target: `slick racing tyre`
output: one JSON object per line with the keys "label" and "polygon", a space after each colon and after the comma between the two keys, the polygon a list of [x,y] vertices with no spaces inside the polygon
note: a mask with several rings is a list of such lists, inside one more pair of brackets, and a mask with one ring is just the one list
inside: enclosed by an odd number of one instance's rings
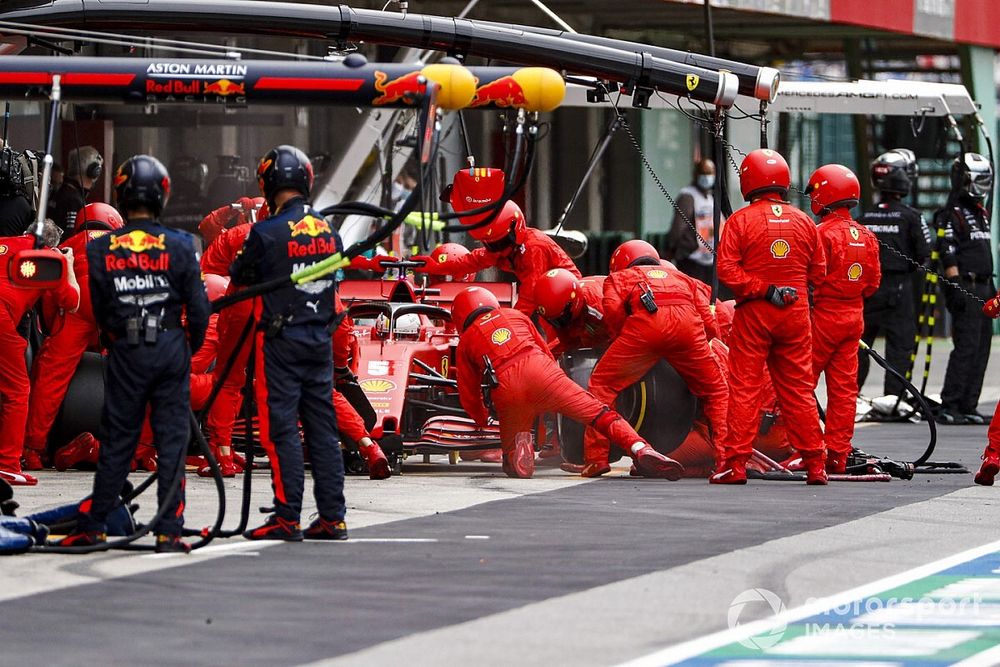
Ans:
{"label": "slick racing tyre", "polygon": [[[698,402],[688,389],[685,382],[667,362],[661,360],[637,383],[624,390],[617,399],[616,409],[659,453],[668,454],[678,447],[691,430]],[[559,434],[564,458],[568,463],[583,464],[583,440],[584,426],[560,415],[558,421]],[[563,356],[560,362],[571,379],[584,388],[588,386],[590,376],[599,357],[597,350],[579,350]],[[612,447],[610,459],[614,461],[622,457],[624,452]]]}
{"label": "slick racing tyre", "polygon": [[100,424],[104,401],[104,359],[97,353],[88,352],[83,355],[69,386],[60,410],[53,424],[49,439],[49,453],[53,453],[81,433],[86,432],[96,434],[100,433]]}

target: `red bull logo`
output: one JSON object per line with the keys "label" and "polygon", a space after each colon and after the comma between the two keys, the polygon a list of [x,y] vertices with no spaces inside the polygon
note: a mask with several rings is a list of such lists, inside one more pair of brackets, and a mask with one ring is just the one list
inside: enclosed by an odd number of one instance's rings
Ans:
{"label": "red bull logo", "polygon": [[165,234],[153,235],[141,230],[135,230],[122,235],[112,236],[109,249],[113,251],[115,250],[122,249],[137,253],[142,253],[154,249],[165,250]]}
{"label": "red bull logo", "polygon": [[509,75],[500,78],[477,88],[470,107],[480,107],[491,103],[500,108],[520,107],[528,104],[523,88],[515,79],[513,75]]}
{"label": "red bull logo", "polygon": [[323,219],[308,215],[297,222],[289,221],[288,223],[292,237],[304,235],[314,238],[322,234],[328,234],[332,233],[331,226]]}
{"label": "red bull logo", "polygon": [[416,95],[422,94],[425,90],[426,82],[420,71],[410,73],[389,81],[388,75],[381,71],[376,71],[374,85],[380,96],[372,100],[372,105],[379,106],[392,104],[402,101],[407,104],[412,104]]}
{"label": "red bull logo", "polygon": [[123,171],[121,165],[117,170],[114,177],[114,186],[117,187],[123,184],[127,181],[128,177]]}
{"label": "red bull logo", "polygon": [[246,95],[245,83],[237,83],[227,79],[221,79],[211,83],[206,83],[203,90],[203,94],[212,94],[224,97],[236,95]]}

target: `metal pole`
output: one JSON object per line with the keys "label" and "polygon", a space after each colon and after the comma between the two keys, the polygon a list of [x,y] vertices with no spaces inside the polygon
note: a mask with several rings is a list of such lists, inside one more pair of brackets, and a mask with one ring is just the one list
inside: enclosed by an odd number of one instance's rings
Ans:
{"label": "metal pole", "polygon": [[578,32],[575,30],[553,11],[549,8],[540,0],[531,0],[533,4],[541,10],[558,25],[566,31],[572,33]]}
{"label": "metal pole", "polygon": [[43,244],[42,240],[43,236],[44,222],[46,218],[48,198],[53,164],[52,150],[60,106],[61,96],[61,75],[55,74],[53,78],[51,97],[52,102],[49,129],[46,145],[46,153],[43,159],[43,173],[40,188],[40,200],[38,205],[35,229],[36,246],[40,248]]}
{"label": "metal pole", "polygon": [[704,0],[703,8],[707,43],[709,54],[710,56],[715,57],[716,53],[715,46],[713,21],[712,17],[711,0]]}

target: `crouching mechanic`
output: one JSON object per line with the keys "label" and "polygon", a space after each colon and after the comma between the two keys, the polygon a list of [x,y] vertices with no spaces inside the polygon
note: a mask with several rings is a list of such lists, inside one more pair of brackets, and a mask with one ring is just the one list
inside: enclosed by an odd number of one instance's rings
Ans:
{"label": "crouching mechanic", "polygon": [[[598,362],[591,376],[589,389],[599,401],[612,405],[622,390],[641,379],[661,358],[668,361],[702,402],[715,438],[725,439],[727,431],[726,417],[728,398],[728,388],[721,369],[707,344],[706,321],[715,329],[714,320],[705,303],[699,308],[699,296],[688,278],[662,264],[656,250],[645,241],[633,240],[621,245],[612,255],[609,274],[603,285],[603,312],[606,326],[614,340]],[[592,429],[588,429],[584,439],[585,476],[598,476],[611,469],[608,463],[609,445]]]}
{"label": "crouching mechanic", "polygon": [[452,308],[452,320],[461,337],[456,353],[459,394],[462,406],[478,425],[487,425],[490,414],[484,402],[482,387],[485,378],[499,422],[504,471],[509,477],[530,478],[534,471],[534,450],[531,430],[536,418],[544,412],[557,412],[593,428],[631,455],[640,474],[652,477],[679,478],[682,469],[677,463],[653,450],[620,415],[574,383],[557,365],[537,330],[525,314],[510,308],[501,308],[495,295],[483,288],[470,287],[456,295]]}
{"label": "crouching mechanic", "polygon": [[[331,279],[322,279],[301,285],[285,287],[263,294],[259,301],[255,367],[255,389],[262,436],[271,464],[275,511],[261,527],[244,532],[246,539],[279,539],[297,542],[306,539],[346,540],[343,460],[337,435],[336,415],[332,400],[333,386],[332,331],[335,282]],[[313,168],[307,156],[295,147],[284,145],[272,149],[261,160],[257,168],[258,183],[272,216],[251,226],[246,242],[229,271],[233,282],[245,285],[264,283],[290,275],[342,250],[340,237],[307,200],[313,184]],[[305,434],[319,516],[303,533],[300,524],[304,486],[303,446],[299,433],[299,419]]]}
{"label": "crouching mechanic", "polygon": [[790,171],[784,158],[772,150],[760,149],[752,151],[743,161],[740,168],[741,193],[750,204],[731,215],[719,245],[717,264],[719,278],[735,293],[737,305],[730,342],[729,434],[723,443],[723,460],[710,480],[714,484],[746,484],[746,466],[757,433],[765,364],[770,373],[791,442],[802,456],[809,484],[826,484],[825,453],[813,391],[811,322],[806,294],[809,286],[821,283],[826,275],[826,261],[815,224],[802,212],[785,201],[790,184]]}
{"label": "crouching mechanic", "polygon": [[831,164],[818,168],[809,179],[808,192],[813,213],[821,216],[818,231],[827,261],[825,278],[816,286],[813,295],[814,306],[812,310],[813,370],[816,381],[821,373],[825,373],[827,392],[825,443],[827,452],[826,469],[828,473],[844,474],[852,448],[857,398],[858,342],[864,331],[864,300],[875,294],[881,280],[878,240],[868,229],[851,218],[849,211],[860,200],[860,184],[854,173],[842,165]]}
{"label": "crouching mechanic", "polygon": [[[170,180],[165,167],[153,157],[138,154],[121,164],[114,176],[116,199],[127,221],[124,228],[92,240],[87,246],[91,299],[94,315],[103,334],[109,338],[105,404],[102,419],[103,434],[90,509],[80,515],[77,531],[62,540],[60,546],[89,546],[106,540],[106,518],[118,501],[136,449],[147,404],[151,407],[150,420],[156,443],[161,474],[158,480],[158,501],[163,507],[173,494],[160,522],[151,528],[157,533],[157,552],[189,552],[190,547],[180,539],[184,505],[184,458],[190,438],[190,358],[204,340],[210,309],[191,235],[165,227],[157,220],[170,195]],[[182,313],[186,313],[187,332],[182,325]]]}

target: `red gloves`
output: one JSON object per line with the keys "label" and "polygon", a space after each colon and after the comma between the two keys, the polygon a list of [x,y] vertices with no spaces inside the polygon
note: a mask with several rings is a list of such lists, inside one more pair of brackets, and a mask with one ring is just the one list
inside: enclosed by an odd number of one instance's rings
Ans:
{"label": "red gloves", "polygon": [[1000,315],[1000,293],[999,293],[984,304],[982,311],[985,315],[996,320]]}

